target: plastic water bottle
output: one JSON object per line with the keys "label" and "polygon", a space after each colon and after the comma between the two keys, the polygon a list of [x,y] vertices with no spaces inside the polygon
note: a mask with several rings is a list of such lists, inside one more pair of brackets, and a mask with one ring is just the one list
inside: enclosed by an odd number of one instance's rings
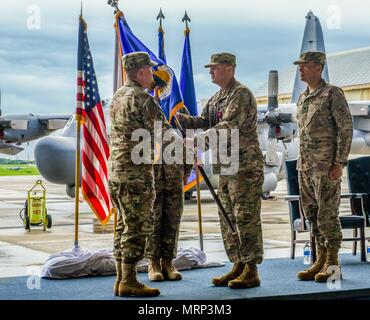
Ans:
{"label": "plastic water bottle", "polygon": [[303,256],[304,254],[303,263],[305,265],[309,265],[311,262],[311,251],[309,243],[306,243],[304,247]]}
{"label": "plastic water bottle", "polygon": [[370,262],[370,244],[368,241],[367,250],[367,261]]}

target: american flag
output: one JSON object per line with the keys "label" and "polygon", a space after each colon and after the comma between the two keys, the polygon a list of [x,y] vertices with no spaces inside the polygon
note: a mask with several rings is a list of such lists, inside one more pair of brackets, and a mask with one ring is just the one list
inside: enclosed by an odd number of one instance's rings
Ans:
{"label": "american flag", "polygon": [[109,219],[113,211],[113,207],[111,198],[108,187],[108,174],[107,163],[109,156],[108,138],[103,110],[98,90],[97,80],[95,72],[87,35],[86,24],[82,17],[80,17],[78,50],[77,95],[77,104],[76,115],[82,117],[82,152],[81,187],[82,193],[85,199],[102,224],[105,224]]}

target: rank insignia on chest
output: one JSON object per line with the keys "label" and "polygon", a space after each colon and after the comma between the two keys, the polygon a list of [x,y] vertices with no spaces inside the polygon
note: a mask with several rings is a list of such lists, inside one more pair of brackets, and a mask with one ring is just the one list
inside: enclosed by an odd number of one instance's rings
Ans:
{"label": "rank insignia on chest", "polygon": [[218,111],[217,113],[216,111],[216,119],[217,121],[221,121],[222,120],[223,112],[222,111]]}

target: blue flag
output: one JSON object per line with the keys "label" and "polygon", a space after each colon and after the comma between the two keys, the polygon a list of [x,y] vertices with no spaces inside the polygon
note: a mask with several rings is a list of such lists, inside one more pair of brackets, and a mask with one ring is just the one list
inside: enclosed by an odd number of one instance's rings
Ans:
{"label": "blue flag", "polygon": [[118,16],[117,21],[118,31],[122,50],[122,54],[126,54],[139,51],[147,52],[152,60],[158,64],[158,66],[154,67],[154,74],[166,82],[167,85],[159,90],[159,95],[162,109],[170,123],[172,118],[178,111],[184,107],[182,96],[180,90],[175,74],[172,69],[168,67],[164,61],[160,59],[136,37],[130,29],[126,21],[122,16]]}
{"label": "blue flag", "polygon": [[158,33],[158,55],[159,59],[160,59],[166,64],[167,64],[165,52],[164,47],[164,32],[162,28],[159,28]]}
{"label": "blue flag", "polygon": [[196,99],[195,89],[193,75],[192,59],[191,54],[190,39],[189,35],[190,31],[188,28],[185,31],[185,39],[183,51],[182,60],[180,79],[180,85],[181,91],[185,105],[192,116],[197,116],[198,114]]}
{"label": "blue flag", "polygon": [[[180,79],[180,86],[185,105],[189,112],[191,116],[197,116],[198,114],[196,99],[194,81],[193,76],[192,59],[191,54],[190,39],[189,35],[190,33],[190,29],[186,27],[185,32],[185,39],[183,51],[182,60]],[[184,193],[188,191],[196,186],[196,174],[195,169],[193,169],[188,179],[186,184],[183,189]],[[204,178],[200,177],[200,183]],[[201,157],[200,152],[197,157]]]}

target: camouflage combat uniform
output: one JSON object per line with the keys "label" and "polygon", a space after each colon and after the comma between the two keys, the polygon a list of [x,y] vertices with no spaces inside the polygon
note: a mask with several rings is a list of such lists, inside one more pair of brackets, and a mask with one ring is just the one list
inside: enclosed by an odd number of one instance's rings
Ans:
{"label": "camouflage combat uniform", "polygon": [[300,142],[298,163],[300,192],[303,211],[306,217],[312,224],[312,232],[320,246],[336,249],[340,249],[342,238],[341,225],[338,217],[341,191],[340,184],[342,179],[334,180],[329,180],[329,170],[333,164],[346,165],[352,139],[352,120],[348,105],[342,90],[323,81],[313,92],[309,93],[308,89],[301,94],[297,104],[298,108],[297,115],[298,121]]}
{"label": "camouflage combat uniform", "polygon": [[[163,160],[163,164],[154,164],[154,176],[156,197],[154,205],[153,223],[154,225],[153,234],[149,236],[147,244],[146,253],[147,258],[155,260],[163,258],[172,260],[176,257],[179,232],[181,219],[183,211],[183,191],[184,177],[188,177],[192,169],[192,165],[182,164],[166,164]],[[163,143],[163,151],[166,147],[168,143]],[[189,114],[185,108],[184,114]]]}
{"label": "camouflage combat uniform", "polygon": [[111,144],[111,156],[109,178],[110,189],[115,205],[119,210],[118,220],[114,242],[114,254],[116,259],[128,264],[136,263],[143,258],[147,236],[153,232],[153,207],[155,198],[153,168],[153,164],[145,164],[135,165],[131,159],[131,151],[138,141],[131,141],[132,132],[136,129],[147,129],[153,136],[154,126],[154,121],[161,121],[166,125],[165,117],[155,99],[147,93],[143,88],[133,81],[129,81],[116,92],[113,98],[110,113],[112,127],[110,140]]}
{"label": "camouflage combat uniform", "polygon": [[227,89],[218,91],[207,103],[200,117],[191,117],[183,115],[178,115],[183,128],[192,129],[200,128],[206,130],[211,128],[220,129],[239,129],[239,171],[233,175],[220,175],[219,180],[218,195],[231,221],[238,230],[234,236],[224,220],[220,215],[221,229],[226,251],[230,261],[236,263],[240,262],[260,264],[263,259],[263,240],[260,216],[261,206],[261,195],[264,176],[263,171],[263,158],[258,139],[257,130],[257,111],[256,102],[250,90],[239,82],[233,79]]}
{"label": "camouflage combat uniform", "polygon": [[184,173],[183,166],[177,165],[155,164],[154,169],[155,190],[156,196],[154,207],[153,222],[154,226],[153,231],[148,240],[146,251],[146,256],[151,259],[175,259],[177,252],[177,245],[180,225],[183,209],[183,194],[182,190]]}

